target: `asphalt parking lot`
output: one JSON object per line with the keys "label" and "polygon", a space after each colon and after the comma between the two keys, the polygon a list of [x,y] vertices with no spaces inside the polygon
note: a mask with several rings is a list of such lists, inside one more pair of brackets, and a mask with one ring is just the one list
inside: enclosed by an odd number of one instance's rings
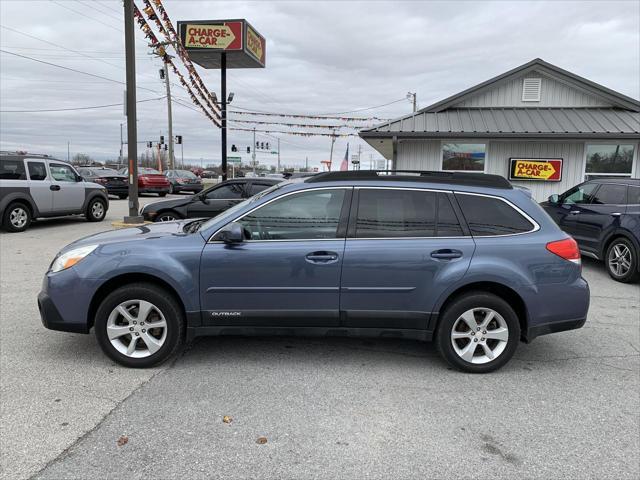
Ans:
{"label": "asphalt parking lot", "polygon": [[[583,329],[538,338],[530,345],[521,344],[513,360],[504,369],[489,375],[467,375],[449,369],[429,344],[394,340],[275,338],[198,338],[176,361],[151,370],[128,370],[112,363],[101,353],[93,335],[56,333],[42,328],[35,299],[43,276],[56,251],[77,238],[106,229],[125,214],[127,201],[113,200],[105,223],[88,223],[79,218],[38,222],[23,234],[0,234],[0,296],[1,478],[223,478],[587,478],[638,479],[640,473],[640,286],[615,283],[600,264],[584,259],[584,275],[591,285],[592,301],[588,322]],[[120,436],[127,436],[128,443],[118,446]],[[157,200],[147,196],[142,203]]]}

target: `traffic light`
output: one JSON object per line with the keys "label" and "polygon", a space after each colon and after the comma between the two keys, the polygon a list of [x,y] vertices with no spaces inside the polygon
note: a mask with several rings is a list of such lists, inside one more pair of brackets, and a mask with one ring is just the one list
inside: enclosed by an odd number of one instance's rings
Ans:
{"label": "traffic light", "polygon": [[165,79],[165,73],[164,69],[159,69],[159,71],[160,79],[163,80]]}
{"label": "traffic light", "polygon": [[164,144],[164,137],[162,134],[160,137],[160,142],[159,142],[160,144]]}
{"label": "traffic light", "polygon": [[233,152],[237,152],[238,151],[236,146],[235,145],[234,143],[231,147],[231,151]]}
{"label": "traffic light", "polygon": [[249,146],[247,146],[247,154],[250,154],[251,152],[251,147]]}
{"label": "traffic light", "polygon": [[255,148],[258,149],[259,149],[259,143],[257,140],[256,143]]}
{"label": "traffic light", "polygon": [[269,144],[267,141],[266,145],[266,149],[269,150]]}
{"label": "traffic light", "polygon": [[168,150],[168,146],[166,143],[164,146],[164,150],[167,151]]}
{"label": "traffic light", "polygon": [[181,135],[177,135],[175,138],[176,140],[176,144],[182,144],[182,137]]}
{"label": "traffic light", "polygon": [[152,148],[153,146],[153,142],[149,141],[148,143],[147,141],[147,148]]}
{"label": "traffic light", "polygon": [[264,142],[261,142],[260,144],[260,148],[263,149],[264,149]]}

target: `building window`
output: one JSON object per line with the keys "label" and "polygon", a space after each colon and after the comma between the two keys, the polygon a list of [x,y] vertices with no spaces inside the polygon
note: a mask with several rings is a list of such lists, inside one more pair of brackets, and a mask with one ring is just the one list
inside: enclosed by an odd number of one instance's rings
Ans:
{"label": "building window", "polygon": [[478,171],[483,172],[485,169],[485,156],[486,144],[456,143],[444,143],[442,147],[442,170],[463,171]]}
{"label": "building window", "polygon": [[591,144],[586,146],[586,165],[585,172],[587,178],[593,178],[613,176],[619,176],[630,177],[632,173],[632,169],[635,147],[633,144]]}

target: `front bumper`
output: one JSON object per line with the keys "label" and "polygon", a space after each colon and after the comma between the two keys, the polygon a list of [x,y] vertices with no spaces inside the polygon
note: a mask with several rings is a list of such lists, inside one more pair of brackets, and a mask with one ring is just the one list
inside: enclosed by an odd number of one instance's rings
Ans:
{"label": "front bumper", "polygon": [[42,323],[45,328],[52,330],[86,334],[90,332],[87,324],[82,324],[65,322],[59,312],[49,295],[46,292],[42,291],[38,294],[37,301]]}

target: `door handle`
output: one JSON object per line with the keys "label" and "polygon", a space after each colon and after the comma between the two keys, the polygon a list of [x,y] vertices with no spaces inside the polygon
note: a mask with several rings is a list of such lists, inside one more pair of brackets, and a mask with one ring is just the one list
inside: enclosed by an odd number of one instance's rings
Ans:
{"label": "door handle", "polygon": [[49,187],[51,191],[58,191],[62,188],[58,185],[50,185],[50,187]]}
{"label": "door handle", "polygon": [[442,249],[431,252],[431,257],[437,259],[453,259],[460,258],[464,255],[460,250],[446,249]]}
{"label": "door handle", "polygon": [[569,213],[573,215],[576,215],[581,213],[581,211],[577,210],[571,210]]}
{"label": "door handle", "polygon": [[616,217],[620,217],[622,214],[619,212],[615,212],[610,214],[612,215],[610,216]]}
{"label": "door handle", "polygon": [[306,261],[313,263],[332,263],[338,260],[338,254],[334,252],[319,251],[310,253],[305,256]]}

